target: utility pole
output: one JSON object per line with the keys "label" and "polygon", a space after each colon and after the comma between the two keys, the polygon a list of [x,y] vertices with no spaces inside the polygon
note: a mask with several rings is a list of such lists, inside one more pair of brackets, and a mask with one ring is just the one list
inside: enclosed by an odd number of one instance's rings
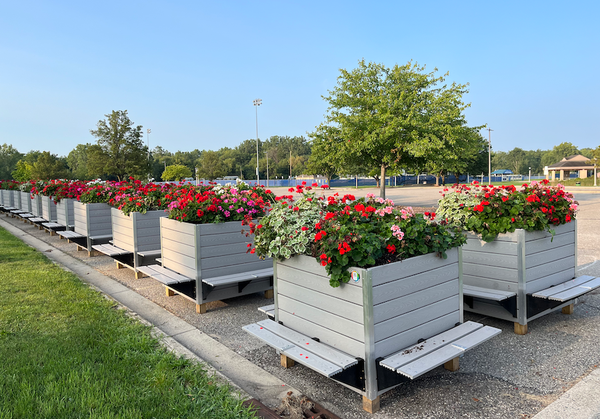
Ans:
{"label": "utility pole", "polygon": [[488,180],[489,182],[487,183],[491,183],[491,132],[494,131],[490,128],[488,128],[489,137],[488,142]]}
{"label": "utility pole", "polygon": [[256,111],[256,140],[257,138],[256,147],[256,156],[257,160],[256,167],[257,187],[260,183],[259,180],[259,147],[258,126],[258,121],[257,114],[258,106],[262,105],[262,100],[260,99],[256,99],[252,102],[255,107]]}

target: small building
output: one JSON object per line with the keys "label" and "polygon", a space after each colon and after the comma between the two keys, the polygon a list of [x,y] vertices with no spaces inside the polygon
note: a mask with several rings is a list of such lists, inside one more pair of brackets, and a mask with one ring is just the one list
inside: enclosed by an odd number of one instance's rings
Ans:
{"label": "small building", "polygon": [[590,159],[582,155],[573,155],[564,158],[559,162],[547,167],[546,178],[553,180],[556,178],[556,172],[559,172],[559,179],[564,180],[569,178],[571,172],[578,172],[578,178],[586,178],[591,175],[593,177],[593,166],[588,163]]}

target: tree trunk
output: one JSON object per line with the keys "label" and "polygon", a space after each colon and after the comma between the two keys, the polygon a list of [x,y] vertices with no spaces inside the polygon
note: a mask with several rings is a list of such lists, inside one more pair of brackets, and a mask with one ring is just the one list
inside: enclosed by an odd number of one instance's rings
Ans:
{"label": "tree trunk", "polygon": [[438,187],[439,185],[439,178],[436,174],[435,178],[436,180],[435,186]]}
{"label": "tree trunk", "polygon": [[383,163],[381,166],[381,174],[380,193],[380,197],[384,199],[385,199],[385,183],[386,167]]}

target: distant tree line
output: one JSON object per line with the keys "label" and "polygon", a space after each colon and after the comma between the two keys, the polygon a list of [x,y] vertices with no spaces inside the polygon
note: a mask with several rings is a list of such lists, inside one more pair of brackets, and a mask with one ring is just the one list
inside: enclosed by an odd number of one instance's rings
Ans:
{"label": "distant tree line", "polygon": [[[265,140],[258,140],[258,163],[260,180],[270,179],[294,177],[302,174],[326,176],[328,181],[337,176],[371,176],[378,181],[385,176],[425,172],[442,178],[449,173],[458,175],[488,173],[488,143],[479,133],[482,127],[467,127],[463,112],[467,106],[461,100],[466,91],[466,85],[444,84],[444,78],[423,72],[425,68],[411,63],[391,68],[361,61],[357,69],[350,71],[342,70],[336,87],[324,98],[328,103],[329,109],[324,122],[306,137],[273,136]],[[225,147],[218,150],[169,151],[159,145],[150,151],[144,144],[142,126],[135,126],[125,111],[111,111],[90,132],[97,142],[77,145],[66,157],[39,150],[22,153],[10,144],[0,145],[0,179],[28,180],[34,179],[70,178],[83,180],[100,179],[122,180],[129,175],[139,179],[172,180],[194,177],[211,180],[228,176],[236,176],[242,179],[256,179],[257,139],[247,139],[234,148]],[[564,142],[548,150],[524,150],[518,147],[508,152],[492,151],[492,170],[509,169],[516,174],[542,174],[544,166],[551,165],[570,155],[582,154],[596,162],[600,162],[600,148],[579,148],[569,142]],[[385,196],[384,182],[380,196]]]}

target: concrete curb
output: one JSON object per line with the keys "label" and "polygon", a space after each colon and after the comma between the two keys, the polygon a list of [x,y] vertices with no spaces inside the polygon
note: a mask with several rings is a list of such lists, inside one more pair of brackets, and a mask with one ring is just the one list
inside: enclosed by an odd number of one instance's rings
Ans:
{"label": "concrete curb", "polygon": [[154,327],[156,333],[162,336],[165,346],[180,355],[193,358],[208,365],[214,372],[223,377],[242,393],[242,397],[255,398],[267,405],[278,406],[288,391],[292,391],[297,395],[303,394],[231,350],[178,317],[118,282],[100,273],[86,264],[64,253],[55,247],[36,238],[24,231],[0,219],[0,226],[28,245],[43,253],[52,261],[64,269],[75,274],[83,281],[129,310],[141,319]]}

